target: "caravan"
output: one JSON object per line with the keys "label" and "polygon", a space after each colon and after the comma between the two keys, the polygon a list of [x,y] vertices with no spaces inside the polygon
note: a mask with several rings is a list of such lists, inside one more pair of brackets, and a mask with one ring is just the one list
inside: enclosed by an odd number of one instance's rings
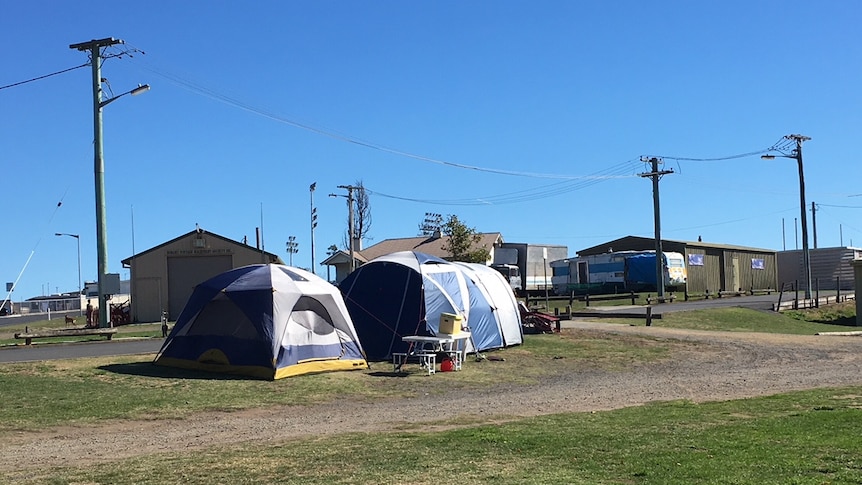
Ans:
{"label": "caravan", "polygon": [[[554,290],[556,294],[614,293],[621,291],[633,291],[656,290],[656,272],[655,251],[620,251],[555,261],[551,262]],[[674,252],[663,252],[664,283],[666,287],[680,287],[686,284],[687,276],[684,255]]]}

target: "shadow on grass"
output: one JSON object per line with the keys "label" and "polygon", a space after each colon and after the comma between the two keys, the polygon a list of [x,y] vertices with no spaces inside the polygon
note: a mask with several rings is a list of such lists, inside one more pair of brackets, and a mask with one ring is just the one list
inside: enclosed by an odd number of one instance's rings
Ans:
{"label": "shadow on grass", "polygon": [[[857,327],[857,323],[855,315],[850,317],[843,317],[835,319],[809,320],[814,323],[833,325],[840,326]],[[858,329],[862,330],[862,326]]]}
{"label": "shadow on grass", "polygon": [[221,373],[191,370],[161,366],[156,365],[151,362],[136,362],[138,363],[111,364],[99,366],[98,369],[117,374],[147,377],[173,379],[187,379],[210,380],[216,381],[223,380],[267,380],[265,379],[242,375],[221,374]]}
{"label": "shadow on grass", "polygon": [[410,373],[403,371],[377,371],[366,374],[372,377],[408,377]]}

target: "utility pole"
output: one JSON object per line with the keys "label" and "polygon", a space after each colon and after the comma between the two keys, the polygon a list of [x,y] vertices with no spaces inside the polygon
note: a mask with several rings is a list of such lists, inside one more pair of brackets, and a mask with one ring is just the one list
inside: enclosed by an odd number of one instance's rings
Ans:
{"label": "utility pole", "polygon": [[783,217],[782,218],[782,241],[783,251],[786,251],[786,246],[785,227],[785,221]]}
{"label": "utility pole", "polygon": [[101,62],[102,64],[101,48],[124,43],[121,39],[105,38],[98,40],[69,45],[70,49],[76,49],[80,51],[89,51],[92,77],[94,123],[94,165],[96,192],[97,254],[97,275],[99,319],[99,328],[110,328],[109,311],[105,290],[107,270],[107,238],[104,175],[102,115]]}
{"label": "utility pole", "polygon": [[784,137],[796,141],[796,148],[793,153],[797,162],[798,168],[800,191],[801,223],[802,239],[803,261],[805,272],[806,287],[805,292],[805,298],[810,300],[812,287],[811,280],[811,273],[809,249],[805,197],[805,188],[803,167],[802,146],[803,142],[810,140],[810,137],[797,134],[794,134]]}
{"label": "utility pole", "polygon": [[813,244],[815,250],[818,246],[817,241],[816,215],[816,210],[817,210],[815,202],[811,203],[812,218],[813,240]]}
{"label": "utility pole", "polygon": [[794,217],[794,228],[795,246],[795,250],[799,250],[799,235],[798,218]]}
{"label": "utility pole", "polygon": [[765,154],[760,157],[765,160],[771,160],[778,156],[785,158],[791,158],[797,160],[800,191],[800,210],[802,238],[803,263],[805,274],[805,299],[811,299],[811,273],[808,240],[807,217],[807,209],[805,199],[805,189],[803,165],[802,146],[803,142],[810,140],[812,138],[799,134],[784,135],[785,140],[791,140],[795,141],[795,147],[789,154],[777,149],[773,149],[783,154],[781,155]]}
{"label": "utility pole", "polygon": [[314,235],[315,229],[317,225],[317,212],[314,206],[314,200],[313,195],[316,188],[316,181],[309,186],[310,194],[310,200],[311,210],[310,214],[311,228],[311,272],[316,275],[315,258],[315,240]]}
{"label": "utility pole", "polygon": [[[349,185],[340,185],[336,188],[344,189],[348,191],[347,199],[349,215],[348,222],[349,227],[348,230],[349,244],[350,266],[351,273],[355,270],[355,258],[354,253],[355,249],[354,238],[354,211],[353,207],[354,199],[354,190],[360,189],[360,187]],[[330,197],[345,196],[337,194],[329,194]]]}
{"label": "utility pole", "polygon": [[665,297],[663,252],[662,248],[660,214],[659,181],[661,176],[674,173],[673,170],[659,170],[660,159],[655,157],[648,158],[644,157],[642,161],[651,163],[651,172],[638,174],[641,177],[652,179],[655,235],[656,273],[657,297],[659,302],[664,302]]}

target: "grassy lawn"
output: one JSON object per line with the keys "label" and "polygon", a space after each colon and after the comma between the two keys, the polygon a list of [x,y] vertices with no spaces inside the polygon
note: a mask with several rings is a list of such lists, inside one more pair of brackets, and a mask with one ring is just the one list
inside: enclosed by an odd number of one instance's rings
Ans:
{"label": "grassy lawn", "polygon": [[[23,345],[23,341],[14,338],[14,333],[22,333],[26,330],[35,331],[68,328],[83,328],[86,323],[85,317],[77,316],[73,325],[66,324],[63,318],[57,319],[37,321],[24,324],[4,326],[0,330],[0,347],[4,346]],[[138,324],[124,325],[116,327],[118,332],[115,338],[161,338],[161,325],[157,322],[147,324]],[[33,341],[38,344],[66,342],[77,342],[95,340],[105,340],[104,336],[82,336],[75,337],[41,338]]]}
{"label": "grassy lawn", "polygon": [[[819,332],[850,331],[860,329],[855,326],[855,302],[851,301],[843,303],[824,306],[818,309],[787,311],[782,313],[768,312],[736,307],[663,313],[662,318],[652,320],[652,326],[701,330],[739,332],[760,332],[805,335],[813,335]],[[643,326],[646,322],[642,319],[625,319],[603,318],[601,322]]]}
{"label": "grassy lawn", "polygon": [[[606,412],[549,415],[497,425],[479,425],[439,432],[397,432],[341,435],[263,445],[245,443],[170,454],[151,455],[88,466],[65,463],[55,468],[0,474],[0,483],[298,483],[321,484],[385,483],[650,484],[855,484],[862,480],[862,391],[862,387],[798,392],[762,398],[699,404],[687,402],[658,403]],[[390,363],[373,363],[370,370],[301,376],[273,382],[252,380],[153,366],[151,355],[64,360],[0,365],[0,414],[4,419],[1,434],[31,431],[62,425],[90,427],[104,420],[181,418],[200,412],[328,402],[337,399],[371,400],[489,386],[507,382],[529,384],[548,376],[592,368],[623,369],[633,364],[672,359],[676,350],[696,343],[585,331],[565,331],[561,334],[525,336],[525,345],[488,353],[489,361],[467,360],[461,373],[440,373],[430,379],[413,364],[402,378],[392,378]],[[733,308],[669,314],[652,325],[734,331],[761,331],[808,334],[849,327],[829,323],[848,317],[844,310],[829,309],[789,315]],[[160,333],[159,325],[119,327],[124,335]]]}
{"label": "grassy lawn", "polygon": [[474,388],[507,382],[527,384],[534,383],[541,377],[591,367],[622,369],[632,364],[670,358],[674,349],[683,343],[635,336],[612,337],[601,334],[566,332],[552,335],[529,335],[523,345],[485,354],[494,358],[479,362],[469,357],[459,373],[440,373],[429,379],[416,365],[406,365],[407,378],[391,378],[392,366],[387,362],[372,363],[370,370],[307,375],[271,382],[156,366],[151,363],[155,355],[144,355],[60,360],[0,365],[0,414],[3,418],[3,431],[32,430],[64,424],[87,425],[106,419],[145,419],[178,418],[197,412],[241,409],[279,405],[320,403],[342,398],[375,399],[393,396],[412,396],[418,393],[441,393],[460,388]]}
{"label": "grassy lawn", "polygon": [[684,402],[660,403],[605,412],[550,415],[493,426],[478,426],[433,433],[411,432],[352,434],[264,445],[248,444],[221,446],[179,454],[146,456],[87,467],[69,467],[29,472],[24,476],[9,474],[4,478],[17,483],[127,483],[150,484],[179,483],[237,483],[377,484],[381,483],[544,484],[862,484],[862,387],[798,392],[762,398],[699,404]]}

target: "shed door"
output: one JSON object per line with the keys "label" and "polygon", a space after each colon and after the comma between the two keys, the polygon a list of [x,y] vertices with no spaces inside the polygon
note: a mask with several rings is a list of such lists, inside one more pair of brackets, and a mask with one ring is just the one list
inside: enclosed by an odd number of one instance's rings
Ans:
{"label": "shed door", "polygon": [[170,320],[176,320],[194,289],[196,285],[228,270],[232,269],[232,255],[219,255],[217,256],[180,257],[168,257],[168,311]]}

